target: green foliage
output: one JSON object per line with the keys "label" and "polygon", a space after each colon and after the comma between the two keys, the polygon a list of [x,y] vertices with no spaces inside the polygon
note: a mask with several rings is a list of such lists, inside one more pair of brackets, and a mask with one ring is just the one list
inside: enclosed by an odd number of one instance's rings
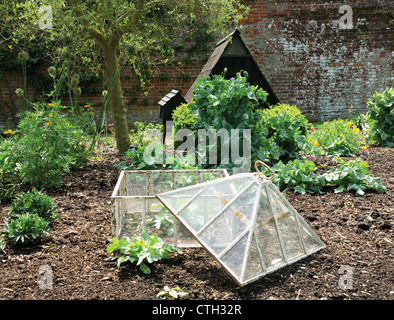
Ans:
{"label": "green foliage", "polygon": [[49,233],[50,226],[50,222],[41,217],[36,214],[20,214],[16,218],[8,219],[4,219],[5,224],[3,229],[0,233],[4,236],[0,240],[1,244],[0,245],[3,250],[7,245],[16,246],[22,246],[38,242],[44,239]]}
{"label": "green foliage", "polygon": [[173,111],[172,116],[174,123],[174,131],[176,132],[181,129],[189,129],[193,130],[196,124],[198,119],[197,115],[193,114],[192,110],[188,106],[188,104],[184,103],[179,106]]}
{"label": "green foliage", "polygon": [[157,295],[157,297],[162,299],[165,300],[177,300],[189,294],[180,290],[182,289],[178,288],[180,287],[171,288],[167,286],[165,286],[163,291],[159,292]]}
{"label": "green foliage", "polygon": [[140,145],[136,148],[132,148],[128,150],[125,155],[126,159],[129,159],[127,164],[123,161],[119,163],[118,168],[121,170],[156,170],[160,169],[175,170],[189,170],[199,168],[199,166],[195,165],[195,158],[193,153],[185,156],[180,155],[166,154],[164,145],[156,142],[149,143],[151,144]]}
{"label": "green foliage", "polygon": [[368,174],[368,163],[358,158],[347,162],[339,158],[337,160],[339,166],[328,171],[324,176],[327,186],[336,186],[335,193],[347,192],[352,190],[356,191],[356,194],[362,196],[365,190],[372,190],[381,193],[386,192],[386,187],[382,185],[382,181],[379,177],[375,177],[371,174]]}
{"label": "green foliage", "polygon": [[12,156],[12,160],[19,165],[17,173],[23,183],[32,185],[40,189],[54,187],[60,187],[63,175],[71,170],[84,164],[88,159],[90,152],[86,145],[87,136],[78,124],[74,123],[76,117],[69,117],[65,112],[58,102],[57,103],[48,105],[44,104],[36,104],[34,112],[27,112],[23,114],[19,124],[8,150]]}
{"label": "green foliage", "polygon": [[[235,138],[231,136],[231,129],[246,129],[251,130],[251,146],[252,162],[257,160],[268,161],[279,158],[279,148],[273,139],[268,139],[268,130],[260,112],[255,111],[266,102],[267,93],[260,88],[250,85],[247,81],[248,72],[240,72],[233,78],[227,80],[223,76],[215,75],[208,78],[204,77],[197,81],[194,87],[193,94],[193,101],[187,106],[198,119],[194,127],[196,136],[198,129],[213,129],[217,132],[222,129],[226,129],[229,134],[229,139],[217,145],[217,154],[220,155],[222,147],[230,150],[231,141]],[[208,157],[211,145],[207,145],[205,150],[200,150],[199,157]],[[239,135],[239,145],[241,151],[245,138],[241,130]],[[228,165],[222,164],[218,167],[224,167],[231,171],[235,165],[231,161]]]}
{"label": "green foliage", "polygon": [[134,122],[134,127],[135,125],[136,129],[131,129],[130,132],[130,136],[131,144],[139,145],[143,145],[152,142],[159,136],[163,134],[163,132],[164,128],[162,124],[157,124],[149,123],[146,125],[142,122]]}
{"label": "green foliage", "polygon": [[13,201],[11,205],[8,209],[8,216],[15,219],[19,216],[23,214],[33,214],[38,216],[52,223],[57,217],[57,206],[54,200],[43,192],[33,189],[32,191],[20,193]]}
{"label": "green foliage", "polygon": [[146,274],[150,274],[151,270],[147,264],[151,264],[164,258],[170,258],[170,253],[173,252],[182,253],[182,251],[166,243],[156,235],[149,235],[145,229],[141,236],[135,236],[133,240],[127,237],[125,237],[119,240],[115,238],[111,239],[111,243],[106,249],[109,254],[119,250],[120,255],[111,256],[110,260],[117,260],[117,266],[119,269],[121,264],[130,261],[131,263],[135,262],[139,269]]}
{"label": "green foliage", "polygon": [[369,109],[370,116],[373,121],[371,128],[372,137],[372,141],[383,146],[394,147],[394,88],[387,88],[381,93],[375,92],[374,96],[370,99],[367,104]]}
{"label": "green foliage", "polygon": [[196,127],[206,129],[213,128],[218,130],[222,128],[227,129],[251,129],[255,126],[253,125],[254,117],[254,109],[265,102],[268,94],[260,88],[250,85],[247,81],[247,72],[242,73],[238,73],[236,77],[227,80],[222,76],[218,75],[214,75],[210,78],[201,78],[194,86],[193,95],[193,99],[189,106],[194,114],[198,116]]}
{"label": "green foliage", "polygon": [[11,140],[4,140],[0,142],[0,204],[2,200],[12,199],[16,193],[21,184],[20,180],[17,175],[17,164],[13,161],[9,151],[8,146]]}
{"label": "green foliage", "polygon": [[361,130],[355,126],[353,122],[341,119],[337,119],[332,121],[326,122],[321,125],[317,128],[313,128],[312,132],[307,136],[305,148],[305,152],[317,155],[331,155],[339,157],[340,156],[354,156],[360,153],[361,148],[361,144],[364,140]]}
{"label": "green foliage", "polygon": [[[316,167],[315,163],[311,161],[295,159],[296,160],[291,160],[286,164],[280,161],[272,167],[272,171],[274,172],[274,176],[272,177],[272,181],[278,188],[283,189],[283,193],[288,190],[293,190],[297,193],[304,194],[307,192],[314,193],[321,192],[321,188],[324,183],[324,177],[315,173]],[[264,169],[264,172],[268,177],[269,173],[268,169]]]}
{"label": "green foliage", "polygon": [[307,134],[308,122],[306,118],[297,107],[283,104],[278,104],[280,105],[273,106],[268,109],[255,111],[260,113],[268,129],[268,136],[279,148],[279,159],[285,161],[297,158],[298,156],[298,152],[302,150],[305,140]]}
{"label": "green foliage", "polygon": [[[364,195],[366,189],[380,193],[386,192],[386,187],[382,185],[381,179],[368,173],[368,163],[359,159],[352,160],[347,162],[337,158],[338,166],[329,170],[323,174],[319,174],[315,173],[316,165],[312,162],[307,160],[303,161],[298,160],[290,161],[286,164],[279,162],[272,168],[274,175],[271,180],[279,188],[285,191],[292,190],[297,193],[305,194],[306,192],[317,193],[322,193],[323,187],[329,188],[335,186],[334,193],[348,192],[354,190],[358,196]],[[269,169],[264,169],[263,173],[269,176]]]}

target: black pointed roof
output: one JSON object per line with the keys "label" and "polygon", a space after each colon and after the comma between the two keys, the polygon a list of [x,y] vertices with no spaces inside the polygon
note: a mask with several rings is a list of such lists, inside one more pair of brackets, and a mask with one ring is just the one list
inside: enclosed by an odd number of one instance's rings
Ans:
{"label": "black pointed roof", "polygon": [[248,72],[248,80],[250,84],[261,88],[268,93],[267,102],[268,104],[273,105],[277,104],[279,100],[275,93],[242,39],[240,31],[236,28],[229,36],[217,43],[215,49],[190,89],[184,97],[189,104],[192,100],[194,84],[202,77],[212,75],[223,74],[224,69],[228,69],[225,75],[226,80],[237,75],[235,74],[243,70]]}

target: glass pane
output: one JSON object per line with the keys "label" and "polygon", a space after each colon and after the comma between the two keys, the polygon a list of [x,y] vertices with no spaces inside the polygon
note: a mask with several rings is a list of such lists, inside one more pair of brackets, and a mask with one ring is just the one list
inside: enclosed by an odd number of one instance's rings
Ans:
{"label": "glass pane", "polygon": [[119,238],[126,237],[133,238],[136,234],[140,235],[142,232],[142,199],[128,199],[127,201],[123,200],[119,200],[119,207],[121,211],[123,216],[120,221],[120,225],[121,229],[120,228]]}
{"label": "glass pane", "polygon": [[262,254],[263,261],[267,269],[274,266],[284,263],[284,261],[276,227],[270,207],[269,201],[265,187],[263,187],[257,211],[256,222],[255,226],[256,226],[255,232],[260,249],[260,251]]}
{"label": "glass pane", "polygon": [[189,186],[198,184],[199,182],[199,175],[198,171],[194,172],[190,172],[186,173],[179,172],[181,173],[175,173],[175,188],[178,189]]}
{"label": "glass pane", "polygon": [[247,245],[249,237],[250,232],[247,232],[220,260],[232,271],[235,276],[239,279],[241,278],[242,269],[245,255],[247,250]]}
{"label": "glass pane", "polygon": [[243,232],[252,225],[253,221],[250,220],[253,212],[254,202],[258,188],[257,184],[254,184],[244,193],[210,225],[201,234],[201,239],[212,249],[218,254],[224,250],[229,245]]}
{"label": "glass pane", "polygon": [[160,238],[164,240],[167,243],[173,243],[174,239],[174,216],[168,211],[164,205],[160,203],[158,199],[146,199],[146,226],[147,230],[150,235],[154,234],[158,234]]}
{"label": "glass pane", "polygon": [[177,246],[180,247],[201,247],[200,243],[195,238],[190,231],[189,231],[178,221],[176,221],[177,225]]}
{"label": "glass pane", "polygon": [[[229,183],[225,181],[212,184],[203,185],[199,190],[193,190],[196,195],[198,191],[202,191],[179,215],[196,233],[200,231],[206,223],[207,223],[217,214],[240,192],[236,191],[243,186],[242,190],[245,186],[246,182],[250,183],[250,180],[247,180],[239,182]],[[244,201],[246,206],[251,202],[253,202],[253,195]],[[234,221],[234,213],[229,215]],[[235,206],[231,211],[238,212]],[[250,213],[247,211],[248,217],[250,217]],[[256,191],[256,187],[254,187],[254,194]],[[232,204],[236,206],[240,204]]]}
{"label": "glass pane", "polygon": [[246,268],[243,277],[243,282],[245,282],[252,278],[257,276],[263,273],[264,271],[260,260],[260,256],[257,248],[256,239],[255,233],[253,233],[253,237],[248,251],[248,255],[246,264]]}
{"label": "glass pane", "polygon": [[270,193],[274,213],[276,217],[278,223],[279,231],[281,234],[283,242],[285,247],[287,260],[290,260],[305,254],[302,245],[299,232],[297,225],[296,218],[294,212],[288,207],[284,200],[280,198],[272,188],[270,188],[271,192]]}
{"label": "glass pane", "polygon": [[126,178],[127,184],[126,188],[127,192],[127,196],[146,196],[147,194],[147,175],[143,173],[126,173],[125,180]]}
{"label": "glass pane", "polygon": [[224,177],[224,174],[221,172],[201,172],[200,175],[200,181],[201,183],[207,181],[213,180]]}
{"label": "glass pane", "polygon": [[310,229],[306,224],[306,223],[303,219],[299,217],[300,225],[300,227],[307,253],[309,253],[318,248],[323,246],[322,242],[320,240],[314,232],[310,230]]}
{"label": "glass pane", "polygon": [[160,197],[162,200],[170,209],[174,214],[176,213],[186,205],[201,189],[201,187],[195,187],[195,188],[184,190],[177,191],[161,194]]}
{"label": "glass pane", "polygon": [[151,173],[150,176],[150,182],[149,189],[148,191],[149,195],[155,195],[159,193],[170,191],[174,189],[173,182],[174,178],[172,173],[164,173],[158,172],[160,173]]}

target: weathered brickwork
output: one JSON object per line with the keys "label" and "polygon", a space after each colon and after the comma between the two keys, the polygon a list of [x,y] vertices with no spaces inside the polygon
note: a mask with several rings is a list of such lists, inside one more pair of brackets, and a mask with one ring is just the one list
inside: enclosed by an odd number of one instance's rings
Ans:
{"label": "weathered brickwork", "polygon": [[[296,104],[310,120],[323,121],[340,116],[348,116],[350,104],[354,106],[354,112],[365,110],[367,100],[376,91],[382,90],[391,83],[390,79],[394,76],[393,61],[394,56],[393,39],[394,35],[393,30],[394,7],[392,1],[361,0],[349,1],[321,1],[257,0],[247,2],[252,8],[249,18],[245,23],[244,38],[254,56],[282,103]],[[339,8],[346,4],[352,8],[353,18],[353,29],[340,29],[338,22],[344,14],[339,13]]]}
{"label": "weathered brickwork", "polygon": [[[287,0],[244,0],[251,8],[248,19],[242,23],[243,37],[250,50],[281,102],[297,105],[311,121],[323,121],[338,117],[347,117],[350,105],[354,105],[353,112],[365,111],[367,99],[376,91],[382,90],[391,83],[391,79],[394,75],[393,60],[394,56],[393,37],[394,6],[391,0],[351,0],[347,1],[307,0],[303,1]],[[139,80],[129,74],[124,74],[122,81],[125,102],[128,107],[130,124],[136,121],[148,121],[159,122],[159,100],[173,89],[181,90],[182,95],[186,93],[203,67],[207,57],[203,55],[179,66],[156,70],[150,83],[146,89],[139,90]],[[8,76],[9,84],[0,79],[0,85],[3,100],[9,98],[9,88],[13,94],[15,89],[22,86],[23,80],[20,72]],[[344,14],[339,12],[341,5],[350,5],[353,16],[353,29],[340,29],[339,21]],[[101,93],[87,95],[83,94],[79,101],[88,101],[95,105],[100,105],[103,100]],[[13,99],[19,103],[23,102],[14,95]],[[98,84],[91,84],[92,87],[102,86],[102,82]],[[147,88],[149,95],[144,95]]]}

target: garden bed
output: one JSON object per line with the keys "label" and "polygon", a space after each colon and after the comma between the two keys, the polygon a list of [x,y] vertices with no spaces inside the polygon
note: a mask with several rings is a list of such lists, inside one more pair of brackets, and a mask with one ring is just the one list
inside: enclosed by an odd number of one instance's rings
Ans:
{"label": "garden bed", "polygon": [[[167,260],[162,260],[152,265],[152,274],[145,275],[133,265],[124,265],[118,270],[115,262],[106,260],[109,256],[106,249],[111,239],[111,220],[110,197],[119,176],[118,164],[120,159],[113,155],[104,161],[88,163],[87,167],[66,176],[61,190],[47,193],[57,202],[60,215],[51,229],[52,234],[43,245],[20,249],[14,248],[0,253],[0,299],[157,299],[156,295],[165,286],[174,287],[178,286],[188,293],[187,299],[259,299],[394,299],[394,263],[393,209],[394,189],[394,148],[370,148],[362,151],[360,157],[370,163],[370,173],[380,177],[387,190],[384,194],[368,192],[362,197],[349,193],[336,194],[332,192],[320,195],[286,193],[288,200],[306,220],[326,244],[326,248],[294,264],[272,273],[253,283],[241,288],[223,271],[220,265],[201,248],[189,248]],[[53,273],[53,289],[42,290],[38,284],[40,266],[49,265]],[[351,266],[353,273],[353,289],[341,290],[339,283],[341,266]],[[307,156],[318,165],[323,164],[334,165],[330,158]],[[0,208],[1,223],[9,203],[3,203]]]}

